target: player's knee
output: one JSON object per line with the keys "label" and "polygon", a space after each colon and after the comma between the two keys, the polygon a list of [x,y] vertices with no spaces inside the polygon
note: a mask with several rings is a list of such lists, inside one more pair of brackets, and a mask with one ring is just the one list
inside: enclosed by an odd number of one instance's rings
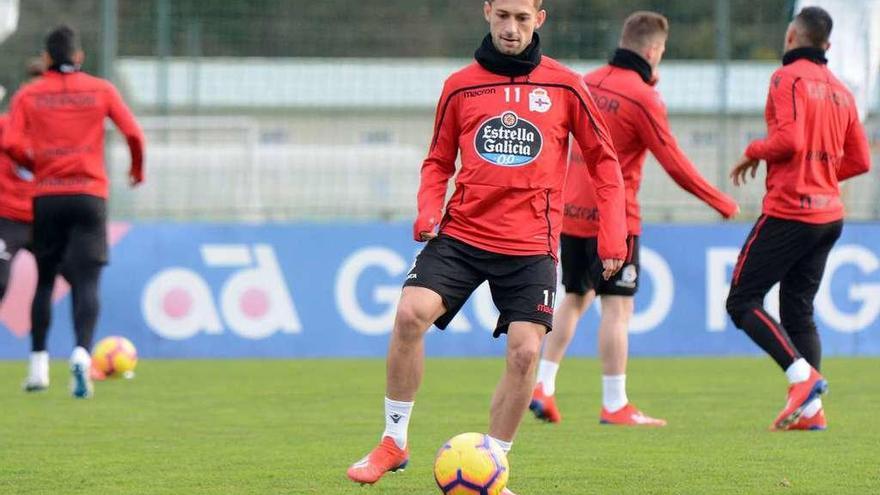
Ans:
{"label": "player's knee", "polygon": [[526,376],[533,372],[539,358],[540,344],[536,345],[529,343],[523,343],[523,344],[511,347],[508,352],[508,370],[514,374]]}
{"label": "player's knee", "polygon": [[589,292],[584,294],[576,293],[566,293],[564,301],[573,308],[580,314],[584,314],[592,301],[592,293]]}
{"label": "player's knee", "polygon": [[753,308],[760,307],[760,302],[756,303],[739,298],[732,295],[727,298],[726,307],[727,312],[734,324],[738,328],[743,328],[743,322],[746,316]]}
{"label": "player's knee", "polygon": [[398,307],[395,322],[394,331],[398,338],[408,341],[420,339],[431,323],[426,315],[414,305],[402,302]]}
{"label": "player's knee", "polygon": [[603,319],[607,318],[611,321],[620,322],[626,325],[633,314],[634,308],[633,297],[615,296],[604,296],[602,299],[602,315]]}

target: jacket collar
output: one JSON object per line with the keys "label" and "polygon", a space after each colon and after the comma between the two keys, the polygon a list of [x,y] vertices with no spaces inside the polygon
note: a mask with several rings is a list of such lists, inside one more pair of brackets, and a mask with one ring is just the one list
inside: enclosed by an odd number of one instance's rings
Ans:
{"label": "jacket collar", "polygon": [[649,63],[641,56],[635,52],[624,48],[617,48],[613,54],[609,62],[612,66],[629,70],[635,71],[645,83],[652,85],[656,83],[653,78],[653,72]]}
{"label": "jacket collar", "polygon": [[802,47],[790,50],[785,53],[782,60],[784,65],[788,65],[800,59],[805,59],[820,65],[826,65],[828,61],[825,55],[826,51],[812,47]]}
{"label": "jacket collar", "polygon": [[500,53],[492,43],[491,34],[485,36],[479,48],[475,51],[474,58],[483,68],[493,73],[510,77],[515,77],[528,75],[540,64],[542,57],[539,34],[535,32],[532,40],[528,47],[520,54],[513,56]]}

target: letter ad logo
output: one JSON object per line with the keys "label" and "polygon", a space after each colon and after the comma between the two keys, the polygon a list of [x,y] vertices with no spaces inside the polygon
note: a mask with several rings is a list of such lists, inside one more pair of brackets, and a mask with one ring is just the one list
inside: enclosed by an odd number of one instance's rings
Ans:
{"label": "letter ad logo", "polygon": [[542,113],[549,111],[552,106],[552,102],[546,89],[541,88],[537,88],[529,93],[529,107],[530,111]]}
{"label": "letter ad logo", "polygon": [[497,117],[490,118],[481,124],[476,132],[474,144],[476,152],[485,160],[495,165],[510,167],[516,167],[526,165],[538,157],[542,149],[543,139],[541,134],[537,127],[530,122],[521,118],[514,112],[508,111]]}

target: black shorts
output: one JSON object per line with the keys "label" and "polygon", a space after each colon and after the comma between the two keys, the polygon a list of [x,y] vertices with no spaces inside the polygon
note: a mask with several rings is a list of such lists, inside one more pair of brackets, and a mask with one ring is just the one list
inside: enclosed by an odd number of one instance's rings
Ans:
{"label": "black shorts", "polygon": [[21,249],[30,249],[31,237],[31,224],[17,221],[10,220],[5,218],[0,218],[0,263],[7,262],[11,262],[17,252]]}
{"label": "black shorts", "polygon": [[0,218],[0,301],[4,296],[9,283],[12,262],[18,251],[24,248],[29,249],[31,237],[31,224]]}
{"label": "black shorts", "polygon": [[404,285],[428,288],[441,296],[446,312],[433,323],[440,329],[445,329],[472,293],[479,285],[488,280],[493,300],[500,313],[493,335],[497,338],[508,330],[510,323],[519,321],[539,323],[552,330],[553,311],[556,287],[556,263],[550,255],[517,256],[494,253],[474,247],[446,235],[441,235],[427,243],[417,257]]}
{"label": "black shorts", "polygon": [[39,265],[46,267],[59,267],[63,261],[71,266],[94,264],[105,265],[108,260],[106,200],[95,196],[85,195],[56,196],[38,196],[34,201],[33,253]]}
{"label": "black shorts", "polygon": [[627,240],[628,254],[622,269],[609,280],[602,279],[603,266],[598,254],[597,237],[584,238],[562,234],[561,243],[562,281],[567,293],[584,295],[592,289],[599,295],[634,296],[638,289],[640,271],[639,258],[639,236],[629,236]]}

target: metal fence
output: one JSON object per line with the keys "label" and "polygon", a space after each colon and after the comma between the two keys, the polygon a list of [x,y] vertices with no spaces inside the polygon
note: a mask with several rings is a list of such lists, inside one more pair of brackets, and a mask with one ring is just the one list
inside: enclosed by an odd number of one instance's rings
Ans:
{"label": "metal fence", "polygon": [[[467,61],[485,31],[480,0],[246,0],[23,0],[19,31],[2,46],[0,83],[15,88],[27,59],[38,53],[46,30],[63,21],[79,29],[88,55],[86,69],[115,80],[141,119],[148,137],[146,187],[132,194],[124,190],[127,152],[118,138],[111,141],[107,157],[113,179],[112,215],[128,219],[319,220],[407,218],[413,216],[420,164],[430,138],[434,108],[444,77]],[[583,72],[601,63],[615,45],[623,18],[635,9],[655,9],[669,16],[672,26],[659,89],[667,103],[678,141],[707,178],[740,199],[747,219],[759,210],[763,187],[758,183],[737,191],[728,186],[727,172],[749,140],[765,132],[762,115],[769,75],[778,64],[784,30],[793,9],[790,0],[743,1],[739,0],[546,0],[549,19],[542,32],[546,52]],[[641,198],[646,219],[669,221],[709,221],[717,216],[674,185],[653,160],[648,160]],[[875,172],[846,186],[845,196],[852,218],[880,218],[880,183]],[[867,123],[876,159],[880,146],[880,124],[875,118]]]}

